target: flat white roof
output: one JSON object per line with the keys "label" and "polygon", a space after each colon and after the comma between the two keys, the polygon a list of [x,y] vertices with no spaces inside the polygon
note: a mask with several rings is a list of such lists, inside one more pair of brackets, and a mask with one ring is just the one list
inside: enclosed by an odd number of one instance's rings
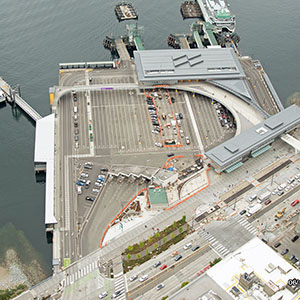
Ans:
{"label": "flat white roof", "polygon": [[36,121],[35,143],[34,163],[46,163],[46,178],[45,201],[45,224],[53,224],[58,222],[54,216],[54,113]]}
{"label": "flat white roof", "polygon": [[[249,273],[252,271],[262,280],[266,283],[270,281],[280,286],[282,285],[286,285],[289,279],[300,278],[300,272],[282,258],[280,254],[276,252],[256,237],[247,243],[225,258],[211,269],[207,271],[207,274],[226,291],[229,293],[233,286],[237,286],[238,282],[237,277],[246,272]],[[260,294],[257,299],[259,298],[263,300],[271,299],[272,300],[278,300],[282,295],[284,300],[288,300],[295,299],[295,294],[286,289],[276,292],[273,296],[268,298],[264,297]],[[278,266],[283,270],[288,271],[286,274],[282,273]]]}

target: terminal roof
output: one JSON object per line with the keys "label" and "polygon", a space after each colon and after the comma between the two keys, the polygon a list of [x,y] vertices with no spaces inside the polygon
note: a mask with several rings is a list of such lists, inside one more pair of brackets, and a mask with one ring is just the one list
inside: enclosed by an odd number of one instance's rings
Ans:
{"label": "terminal roof", "polygon": [[53,224],[58,222],[54,216],[54,113],[36,121],[36,125],[35,140],[35,148],[34,159],[35,163],[46,163],[46,186],[45,195],[46,193],[45,202],[45,224]]}
{"label": "terminal roof", "polygon": [[245,78],[245,74],[239,62],[233,49],[229,48],[204,48],[200,49],[187,49],[165,50],[153,50],[135,51],[134,54],[139,82],[160,81],[182,80],[193,79],[222,79]]}
{"label": "terminal roof", "polygon": [[300,107],[293,105],[272,116],[255,126],[234,137],[220,145],[206,152],[206,156],[209,158],[221,167],[229,165],[253,150],[255,150],[273,141],[276,137],[293,129],[300,123]]}

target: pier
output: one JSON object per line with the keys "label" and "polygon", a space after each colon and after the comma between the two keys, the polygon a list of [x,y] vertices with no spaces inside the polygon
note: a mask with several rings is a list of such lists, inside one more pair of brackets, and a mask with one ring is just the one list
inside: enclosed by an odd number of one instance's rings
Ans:
{"label": "pier", "polygon": [[0,85],[1,89],[3,92],[7,101],[13,104],[15,104],[19,106],[26,114],[32,118],[35,122],[42,118],[42,116],[34,109],[22,98],[21,97],[19,92],[19,94],[11,88],[11,86],[0,77]]}
{"label": "pier", "polygon": [[195,1],[185,1],[181,4],[180,11],[184,19],[191,18],[200,18],[202,17],[202,13],[199,4]]}
{"label": "pier", "polygon": [[183,49],[189,49],[190,47],[186,37],[184,36],[180,37],[179,38],[180,48]]}

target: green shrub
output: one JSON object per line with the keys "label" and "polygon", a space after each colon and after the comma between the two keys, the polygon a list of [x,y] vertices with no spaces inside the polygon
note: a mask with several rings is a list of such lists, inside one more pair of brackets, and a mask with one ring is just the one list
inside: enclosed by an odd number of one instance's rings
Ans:
{"label": "green shrub", "polygon": [[142,240],[139,244],[140,248],[143,248],[144,246],[144,242]]}
{"label": "green shrub", "polygon": [[183,229],[181,226],[179,229],[179,233],[182,233]]}
{"label": "green shrub", "polygon": [[131,255],[129,254],[128,253],[127,257],[130,261],[131,258]]}
{"label": "green shrub", "polygon": [[190,283],[187,281],[185,283],[184,281],[181,285],[181,289],[182,288]]}

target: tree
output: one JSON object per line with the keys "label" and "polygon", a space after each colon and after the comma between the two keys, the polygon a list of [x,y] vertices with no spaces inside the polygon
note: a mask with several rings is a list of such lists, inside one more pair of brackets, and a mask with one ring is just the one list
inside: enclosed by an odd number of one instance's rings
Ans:
{"label": "tree", "polygon": [[171,235],[172,240],[173,239],[175,238],[175,234],[173,232]]}
{"label": "tree", "polygon": [[154,245],[155,250],[158,246],[158,244],[156,242]]}
{"label": "tree", "polygon": [[183,229],[181,226],[179,229],[179,233],[182,233]]}
{"label": "tree", "polygon": [[128,250],[131,251],[133,250],[133,246],[131,244],[129,247],[128,245]]}
{"label": "tree", "polygon": [[131,258],[131,255],[129,253],[127,256],[128,260],[132,259]]}
{"label": "tree", "polygon": [[184,214],[182,217],[182,222],[185,223],[186,221],[186,216]]}
{"label": "tree", "polygon": [[138,259],[142,258],[141,257],[140,253],[138,253],[137,256]]}
{"label": "tree", "polygon": [[140,248],[143,248],[144,246],[144,242],[142,240],[139,244]]}
{"label": "tree", "polygon": [[149,253],[149,248],[146,248],[146,255],[150,254]]}
{"label": "tree", "polygon": [[156,238],[159,238],[161,236],[159,232],[158,231],[155,235]]}
{"label": "tree", "polygon": [[166,243],[167,239],[165,236],[163,239],[163,243]]}
{"label": "tree", "polygon": [[173,223],[173,228],[175,229],[177,226],[177,222],[175,220]]}
{"label": "tree", "polygon": [[151,244],[152,240],[152,236],[150,236],[148,240],[148,243]]}
{"label": "tree", "polygon": [[185,283],[184,281],[181,285],[181,289],[182,288],[190,283],[187,281]]}

